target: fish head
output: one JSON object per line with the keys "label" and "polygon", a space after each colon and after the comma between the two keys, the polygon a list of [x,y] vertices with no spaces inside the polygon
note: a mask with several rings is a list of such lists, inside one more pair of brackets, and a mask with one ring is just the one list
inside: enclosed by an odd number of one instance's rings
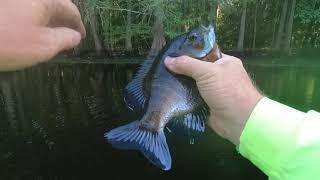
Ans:
{"label": "fish head", "polygon": [[[214,61],[220,58],[221,58],[221,53],[216,43],[216,36],[214,30],[214,28],[211,24],[207,27],[201,25],[185,35],[184,40],[177,48],[174,56],[183,56],[183,55],[202,60],[210,61]],[[210,59],[205,57],[209,57],[210,55],[211,59]]]}

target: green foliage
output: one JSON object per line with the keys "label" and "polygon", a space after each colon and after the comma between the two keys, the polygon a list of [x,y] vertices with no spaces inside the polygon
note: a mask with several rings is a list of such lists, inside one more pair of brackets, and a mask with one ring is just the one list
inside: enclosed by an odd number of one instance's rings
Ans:
{"label": "green foliage", "polygon": [[296,18],[299,22],[304,24],[313,23],[320,24],[320,2],[317,0],[310,0],[306,1],[304,0],[300,0],[297,5],[296,12]]}
{"label": "green foliage", "polygon": [[[168,40],[188,31],[192,28],[201,24],[208,24],[208,22],[216,25],[217,35],[220,46],[224,49],[235,49],[238,40],[242,2],[241,0],[131,0],[132,6],[128,7],[128,0],[78,0],[76,2],[81,11],[84,20],[88,30],[88,36],[85,47],[92,50],[94,46],[93,32],[88,24],[92,21],[92,15],[97,17],[97,22],[96,26],[99,39],[100,38],[104,48],[112,51],[125,49],[125,42],[129,32],[132,42],[132,47],[147,52],[151,46],[152,40],[152,27],[156,16],[160,17],[162,21],[166,38]],[[255,12],[255,6],[258,5],[257,22],[256,47],[261,49],[272,48],[273,43],[277,32],[283,1],[273,0],[263,0],[257,1],[251,0],[247,0],[248,4],[246,17],[247,17],[246,23],[244,45],[246,49],[253,47],[252,46]],[[319,34],[320,24],[320,4],[319,0],[297,0],[294,16],[293,29],[292,33],[293,41],[291,46],[294,48],[312,48],[320,46]],[[127,25],[127,13],[131,12],[131,21],[129,31]],[[293,0],[289,0],[289,5]]]}
{"label": "green foliage", "polygon": [[320,31],[319,33],[320,27],[320,2],[317,0],[312,0],[306,1],[302,0],[298,0],[297,3],[296,11],[295,16],[295,30],[293,36],[294,39],[293,46],[299,48],[320,48]]}

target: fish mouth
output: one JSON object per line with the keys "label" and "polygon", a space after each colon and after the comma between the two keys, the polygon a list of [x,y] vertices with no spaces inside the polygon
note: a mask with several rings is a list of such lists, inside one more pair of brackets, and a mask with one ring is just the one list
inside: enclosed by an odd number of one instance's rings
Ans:
{"label": "fish mouth", "polygon": [[201,60],[208,62],[212,62],[212,63],[216,61],[221,58],[222,58],[222,54],[220,49],[218,45],[216,44],[215,44],[211,51]]}
{"label": "fish mouth", "polygon": [[[216,43],[215,42],[214,27],[210,24],[209,23],[208,27],[206,27],[202,25],[201,24],[202,29],[203,27],[209,35],[209,36],[214,37],[214,41],[210,43],[210,44],[210,45],[212,48],[210,52],[204,57],[201,59],[208,62],[214,62],[221,58],[222,56],[220,49]],[[213,44],[211,44],[211,43],[215,43]]]}

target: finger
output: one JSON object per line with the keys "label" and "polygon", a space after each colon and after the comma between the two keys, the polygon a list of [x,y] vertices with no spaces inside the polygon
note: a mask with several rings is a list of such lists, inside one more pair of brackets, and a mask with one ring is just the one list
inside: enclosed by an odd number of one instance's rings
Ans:
{"label": "finger", "polygon": [[222,53],[222,58],[229,58],[233,57],[234,59],[234,56],[229,55]]}
{"label": "finger", "polygon": [[214,62],[214,64],[220,65],[225,63],[229,61],[232,61],[232,59],[228,57],[224,56],[223,57]]}
{"label": "finger", "polygon": [[168,69],[178,74],[182,74],[194,78],[192,79],[196,79],[201,76],[208,72],[212,71],[213,66],[213,63],[202,61],[186,56],[180,56],[182,57],[171,58],[173,57],[168,57],[165,59],[165,63]]}
{"label": "finger", "polygon": [[[48,28],[30,27],[22,29],[16,26],[10,27],[0,28],[0,33],[6,34],[6,36],[0,36],[0,42],[5,42],[0,45],[0,71],[7,71],[20,69],[43,62],[49,60],[55,56],[60,52],[64,50],[72,48],[76,46],[80,43],[81,37],[80,33],[74,30],[67,28]],[[16,31],[12,31],[12,29],[16,29]]]}
{"label": "finger", "polygon": [[73,48],[74,48],[79,45],[79,44],[81,40],[81,34],[78,32],[72,29],[68,28],[64,28],[60,27],[62,28],[46,28],[46,31],[43,32],[45,33],[43,37],[45,37],[43,47],[45,48],[43,52],[47,52],[47,57],[45,57],[45,59],[49,59],[53,57],[59,53],[59,52]]}
{"label": "finger", "polygon": [[77,7],[71,1],[67,0],[57,0],[56,2],[55,9],[57,10],[53,11],[53,12],[49,25],[52,27],[67,27],[75,30],[79,32],[83,39],[86,35],[86,31],[79,11]]}
{"label": "finger", "polygon": [[237,63],[242,64],[242,61],[239,59],[233,56],[232,56],[225,54],[222,53],[222,58],[217,60],[218,61],[216,61],[213,63],[219,65],[224,64],[228,62],[233,62]]}
{"label": "finger", "polygon": [[55,56],[60,52],[76,47],[80,42],[81,41],[81,37],[80,33],[72,29],[68,28],[51,28],[43,27],[45,28],[40,28],[36,30],[33,31],[36,32],[36,37],[33,35],[29,42],[31,47],[27,48],[25,51],[26,54],[31,54],[35,57],[29,59],[32,61],[34,61],[34,63],[44,62],[49,60]]}

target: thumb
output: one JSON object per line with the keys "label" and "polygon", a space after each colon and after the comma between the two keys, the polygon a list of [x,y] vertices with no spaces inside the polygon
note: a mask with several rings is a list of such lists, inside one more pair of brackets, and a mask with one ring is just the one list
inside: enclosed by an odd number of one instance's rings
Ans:
{"label": "thumb", "polygon": [[47,59],[49,59],[53,57],[59,53],[59,52],[70,49],[75,47],[80,43],[81,39],[81,34],[78,32],[72,29],[63,27],[58,27],[60,28],[46,28],[45,35],[44,34],[45,39],[44,43],[46,44],[47,48]]}
{"label": "thumb", "polygon": [[213,65],[213,63],[203,61],[186,56],[176,57],[177,58],[170,57],[168,56],[165,60],[165,64],[169,70],[170,70],[175,73],[185,75],[191,77],[196,80],[198,78],[211,71],[212,71]]}

